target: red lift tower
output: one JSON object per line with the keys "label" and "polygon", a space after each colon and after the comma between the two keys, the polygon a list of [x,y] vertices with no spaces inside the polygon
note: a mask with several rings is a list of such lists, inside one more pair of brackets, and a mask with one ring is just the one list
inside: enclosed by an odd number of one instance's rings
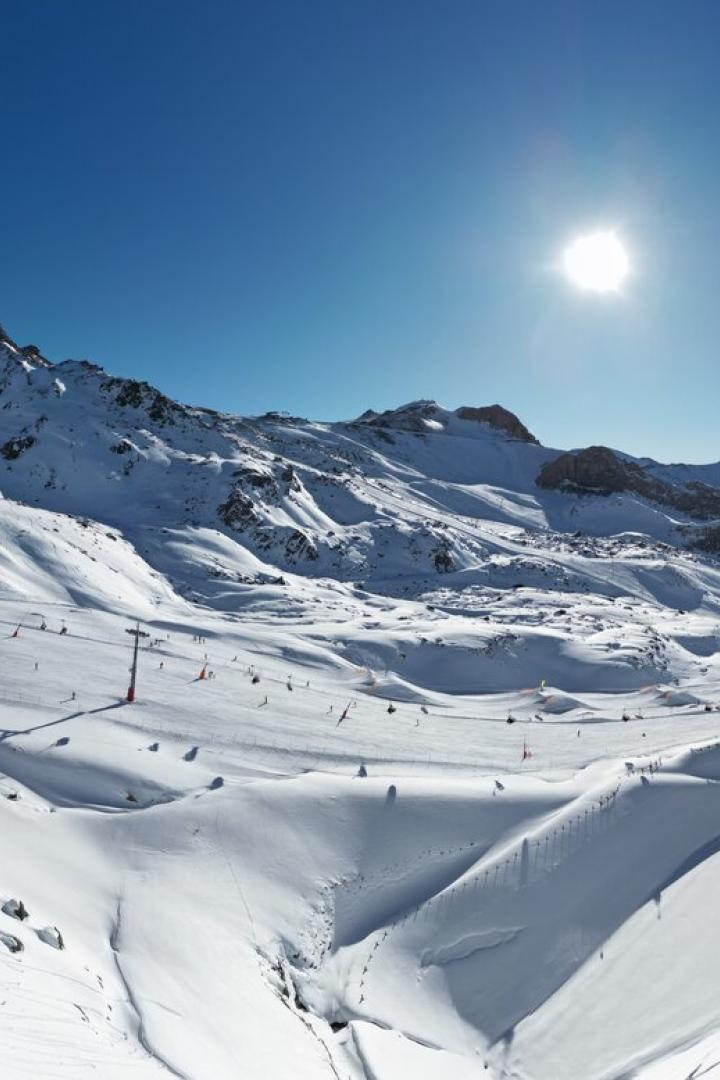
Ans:
{"label": "red lift tower", "polygon": [[139,643],[141,637],[150,637],[149,633],[141,631],[138,622],[134,629],[126,629],[126,632],[134,637],[133,657],[131,669],[130,670],[131,678],[126,700],[130,703],[134,702],[138,659]]}

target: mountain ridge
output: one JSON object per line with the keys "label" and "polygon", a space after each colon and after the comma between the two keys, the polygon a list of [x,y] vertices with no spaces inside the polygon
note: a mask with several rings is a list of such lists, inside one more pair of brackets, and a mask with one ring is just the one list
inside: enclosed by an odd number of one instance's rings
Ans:
{"label": "mountain ridge", "polygon": [[436,575],[478,574],[497,545],[497,522],[516,528],[522,544],[536,546],[542,531],[586,534],[600,538],[622,531],[713,554],[720,546],[720,489],[697,478],[693,467],[647,466],[604,447],[565,452],[542,446],[516,415],[499,405],[448,410],[431,400],[414,401],[380,413],[370,410],[350,421],[320,422],[274,413],[250,418],[175,402],[147,382],[119,377],[86,360],[50,363],[35,345],[20,347],[4,331],[0,339],[0,490],[7,497],[50,510],[98,520],[120,530],[160,572],[178,576],[178,561],[173,558],[171,572],[160,540],[164,530],[207,530],[227,537],[207,555],[208,572],[227,581],[243,582],[249,571],[269,581],[290,573],[354,582],[385,591],[422,591]]}

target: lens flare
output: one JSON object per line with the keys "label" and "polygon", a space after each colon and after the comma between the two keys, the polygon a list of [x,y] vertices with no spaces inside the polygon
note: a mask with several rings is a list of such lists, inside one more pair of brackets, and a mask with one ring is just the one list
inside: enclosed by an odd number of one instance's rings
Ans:
{"label": "lens flare", "polygon": [[630,269],[628,254],[623,244],[614,231],[603,231],[579,237],[564,250],[563,263],[566,275],[575,286],[583,290],[599,293],[618,292]]}

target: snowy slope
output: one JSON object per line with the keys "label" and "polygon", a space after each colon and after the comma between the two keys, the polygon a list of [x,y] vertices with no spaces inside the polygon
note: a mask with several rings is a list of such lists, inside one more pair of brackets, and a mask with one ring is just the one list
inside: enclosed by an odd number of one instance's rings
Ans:
{"label": "snowy slope", "polygon": [[[191,409],[84,363],[51,364],[5,337],[0,360],[0,836],[0,1076],[57,1080],[102,1077],[268,1078],[599,1080],[679,1080],[712,1072],[720,1059],[720,998],[714,964],[720,835],[720,572],[714,557],[692,550],[682,529],[707,523],[629,491],[602,496],[543,489],[534,481],[559,452],[542,447],[505,411],[446,410],[425,401],[348,423],[317,423],[278,416],[244,419]],[[125,703],[133,621],[144,628],[136,703]],[[645,465],[666,483],[713,482],[715,466],[677,480],[679,466]],[[12,917],[20,899],[29,917]]]}

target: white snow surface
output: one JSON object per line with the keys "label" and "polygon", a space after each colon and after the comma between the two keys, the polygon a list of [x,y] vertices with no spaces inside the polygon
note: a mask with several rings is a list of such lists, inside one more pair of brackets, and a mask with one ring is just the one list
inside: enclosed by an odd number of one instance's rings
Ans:
{"label": "white snow surface", "polygon": [[[688,1080],[720,1072],[720,980],[713,960],[720,946],[720,571],[715,560],[682,547],[677,513],[630,496],[582,497],[537,489],[534,476],[555,452],[421,401],[398,411],[396,426],[315,423],[277,416],[246,420],[177,406],[82,362],[50,365],[7,344],[0,385],[0,634],[0,1076],[13,1080],[114,1078],[416,1080]],[[135,621],[143,629],[136,702],[125,701]]]}

